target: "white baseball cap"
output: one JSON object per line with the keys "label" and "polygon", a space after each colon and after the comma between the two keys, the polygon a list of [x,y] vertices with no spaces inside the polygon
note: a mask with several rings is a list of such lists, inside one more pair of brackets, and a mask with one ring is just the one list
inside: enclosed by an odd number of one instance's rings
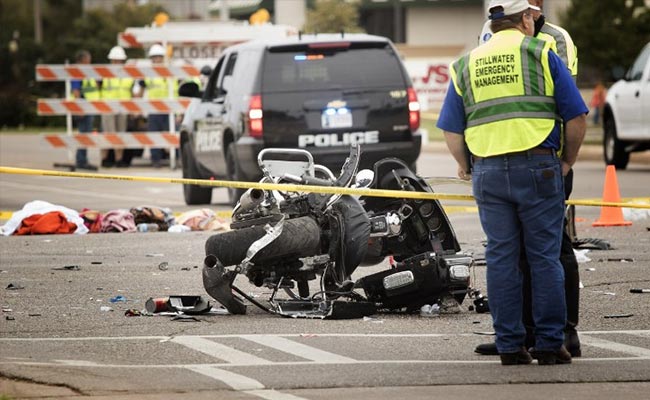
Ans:
{"label": "white baseball cap", "polygon": [[489,17],[492,20],[519,13],[528,9],[536,10],[537,11],[542,11],[539,7],[532,5],[526,0],[492,0],[489,5],[488,9],[490,14]]}

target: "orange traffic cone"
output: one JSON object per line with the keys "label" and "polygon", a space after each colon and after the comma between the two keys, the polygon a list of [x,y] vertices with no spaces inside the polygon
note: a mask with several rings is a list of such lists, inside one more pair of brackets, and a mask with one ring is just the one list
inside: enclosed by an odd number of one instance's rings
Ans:
{"label": "orange traffic cone", "polygon": [[[593,227],[616,226],[627,226],[632,225],[632,221],[625,221],[620,207],[610,207],[602,206],[601,211],[600,218],[592,224]],[[603,202],[619,202],[621,201],[616,174],[616,168],[612,165],[608,165],[606,169],[605,184],[603,194]]]}

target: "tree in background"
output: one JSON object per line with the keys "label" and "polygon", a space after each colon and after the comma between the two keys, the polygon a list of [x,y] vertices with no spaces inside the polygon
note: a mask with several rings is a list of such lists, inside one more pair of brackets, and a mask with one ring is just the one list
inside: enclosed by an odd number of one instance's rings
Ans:
{"label": "tree in background", "polygon": [[629,67],[645,44],[650,40],[650,8],[645,0],[618,0],[596,1],[572,0],[563,19],[562,25],[571,35],[578,47],[580,64],[588,66],[597,71],[601,78],[610,78],[614,67]]}
{"label": "tree in background", "polygon": [[317,0],[313,9],[308,11],[304,29],[306,33],[346,32],[363,32],[363,29],[358,26],[359,17],[358,6],[358,2],[342,2],[339,0]]}
{"label": "tree in background", "polygon": [[[81,0],[42,0],[41,9],[43,32],[43,43],[36,43],[34,36],[34,2],[23,0],[0,0],[0,128],[7,126],[34,125],[61,123],[62,119],[52,118],[37,118],[35,110],[37,97],[61,96],[63,92],[63,83],[35,83],[35,67],[36,63],[55,64],[62,64],[67,61],[74,62],[74,53],[81,48],[91,52],[94,63],[106,63],[109,49],[116,44],[117,34],[130,26],[143,26],[150,24],[156,14],[163,10],[160,6],[152,5],[137,6],[130,2],[118,4],[110,13],[101,9],[83,12]],[[130,57],[142,57],[144,53],[142,49],[127,50]]]}

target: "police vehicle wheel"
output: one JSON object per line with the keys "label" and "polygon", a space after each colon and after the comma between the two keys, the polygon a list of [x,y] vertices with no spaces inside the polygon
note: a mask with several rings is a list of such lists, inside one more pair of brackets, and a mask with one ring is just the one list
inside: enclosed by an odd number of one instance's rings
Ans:
{"label": "police vehicle wheel", "polygon": [[[183,190],[184,198],[187,205],[211,204],[212,195],[212,187],[205,187],[194,185],[189,185],[183,184]],[[198,171],[195,163],[191,156],[191,151],[188,145],[184,145],[181,152],[182,160],[182,170],[183,178],[188,179],[202,179]]]}
{"label": "police vehicle wheel", "polygon": [[[290,257],[296,258],[313,256],[321,253],[320,244],[320,229],[316,221],[309,217],[301,217],[284,221],[282,232],[273,242],[261,250],[251,260],[258,265],[268,260],[286,259]],[[264,236],[266,232],[263,225],[250,227],[234,230],[211,236],[206,242],[205,247],[206,255],[214,254],[225,266],[238,265],[246,256],[247,249],[257,240]]]}
{"label": "police vehicle wheel", "polygon": [[[226,157],[226,161],[227,177],[229,181],[241,181],[241,174],[239,170],[239,165],[235,157],[234,147],[234,143],[231,143],[228,147]],[[229,203],[233,206],[235,206],[245,191],[245,189],[233,188],[228,188]]]}
{"label": "police vehicle wheel", "polygon": [[603,142],[604,158],[607,165],[613,165],[618,169],[625,169],[629,161],[630,154],[625,151],[625,143],[617,138],[617,131],[615,122],[612,116],[608,118],[605,118],[604,125],[604,138]]}

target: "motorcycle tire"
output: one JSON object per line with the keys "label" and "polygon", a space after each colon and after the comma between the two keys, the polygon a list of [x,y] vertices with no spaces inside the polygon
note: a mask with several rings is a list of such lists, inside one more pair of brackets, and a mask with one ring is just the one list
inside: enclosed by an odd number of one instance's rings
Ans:
{"label": "motorcycle tire", "polygon": [[[256,254],[251,261],[258,264],[268,260],[293,257],[298,258],[321,254],[320,229],[316,221],[309,217],[300,217],[293,219],[285,220],[281,235]],[[224,266],[236,265],[245,259],[247,251],[252,244],[266,234],[265,227],[261,225],[234,230],[211,236],[206,242],[205,247],[206,255],[215,255]]]}

